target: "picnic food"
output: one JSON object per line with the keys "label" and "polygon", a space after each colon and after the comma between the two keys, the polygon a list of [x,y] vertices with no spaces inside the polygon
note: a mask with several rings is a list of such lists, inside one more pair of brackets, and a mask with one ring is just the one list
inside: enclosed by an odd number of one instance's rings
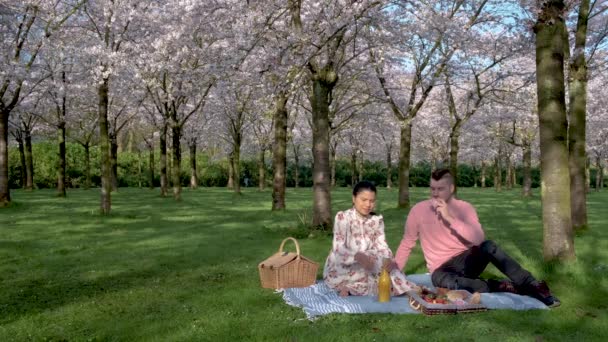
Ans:
{"label": "picnic food", "polygon": [[435,293],[425,288],[423,288],[420,294],[421,298],[425,301],[429,303],[436,304],[448,304],[448,299],[446,295],[444,294]]}
{"label": "picnic food", "polygon": [[447,299],[451,300],[449,301],[463,300],[466,298],[466,294],[462,292],[454,291],[448,291],[446,295]]}
{"label": "picnic food", "polygon": [[480,294],[478,293],[471,294],[465,291],[455,290],[450,290],[441,288],[437,288],[436,292],[423,288],[419,294],[420,296],[425,302],[435,304],[453,304],[457,305],[474,304],[480,304]]}
{"label": "picnic food", "polygon": [[[480,303],[481,298],[479,293],[472,294],[465,290],[452,290],[441,288],[437,288],[432,290],[422,287],[421,291],[408,291],[410,307],[415,310],[427,315],[452,314],[478,312],[488,310],[485,306]],[[448,296],[453,299],[455,300],[450,300]]]}

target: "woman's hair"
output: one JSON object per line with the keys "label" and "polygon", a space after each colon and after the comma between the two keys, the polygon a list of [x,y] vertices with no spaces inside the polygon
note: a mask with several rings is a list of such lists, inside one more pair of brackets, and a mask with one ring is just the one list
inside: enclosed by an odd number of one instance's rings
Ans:
{"label": "woman's hair", "polygon": [[365,191],[370,191],[376,193],[377,193],[376,187],[375,186],[372,182],[366,181],[365,180],[359,182],[354,186],[353,191],[353,196],[357,196],[360,192]]}

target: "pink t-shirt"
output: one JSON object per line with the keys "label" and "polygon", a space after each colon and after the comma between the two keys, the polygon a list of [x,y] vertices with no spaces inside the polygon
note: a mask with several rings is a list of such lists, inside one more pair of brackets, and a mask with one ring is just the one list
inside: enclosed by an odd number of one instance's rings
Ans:
{"label": "pink t-shirt", "polygon": [[445,221],[439,217],[433,208],[429,199],[418,203],[412,208],[408,215],[405,226],[404,234],[396,254],[395,261],[401,270],[406,264],[411,251],[419,238],[429,272],[434,272],[437,268],[450,259],[473,246],[481,244],[484,240],[484,233],[473,206],[467,202],[453,198],[448,201],[448,209],[455,221],[448,227]]}

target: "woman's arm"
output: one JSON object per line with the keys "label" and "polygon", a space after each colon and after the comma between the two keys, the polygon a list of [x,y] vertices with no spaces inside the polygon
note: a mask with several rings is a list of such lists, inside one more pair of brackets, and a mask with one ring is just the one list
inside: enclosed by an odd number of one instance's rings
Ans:
{"label": "woman's arm", "polygon": [[348,243],[350,239],[350,224],[344,212],[338,212],[334,221],[333,233],[332,252],[336,258],[336,262],[344,266],[349,266],[356,262],[354,257],[357,252],[348,247]]}
{"label": "woman's arm", "polygon": [[386,241],[383,217],[380,215],[377,225],[373,231],[371,235],[372,242],[370,247],[368,251],[367,250],[368,255],[372,257],[375,265],[375,271],[378,271],[382,268],[384,259],[387,258],[391,259],[393,256],[392,252]]}

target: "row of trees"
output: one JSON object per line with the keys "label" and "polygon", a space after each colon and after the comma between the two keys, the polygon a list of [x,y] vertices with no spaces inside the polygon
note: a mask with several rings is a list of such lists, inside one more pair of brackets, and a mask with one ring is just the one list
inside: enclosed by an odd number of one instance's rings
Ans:
{"label": "row of trees", "polygon": [[287,160],[294,163],[296,171],[308,156],[312,165],[313,195],[313,225],[326,230],[331,224],[331,186],[338,156],[349,156],[354,168],[364,160],[384,160],[389,174],[395,158],[397,162],[398,207],[408,207],[412,162],[447,163],[458,176],[458,164],[495,165],[508,170],[510,162],[522,165],[524,195],[530,194],[532,165],[540,160],[546,258],[574,258],[572,230],[586,228],[585,192],[587,159],[602,167],[606,149],[605,63],[606,7],[601,1],[538,1],[456,0],[425,2],[390,0],[211,0],[207,1],[147,0],[0,1],[3,83],[0,93],[0,205],[11,203],[8,182],[8,146],[10,133],[23,152],[27,188],[32,186],[31,136],[56,134],[59,157],[57,189],[65,197],[65,140],[77,141],[87,151],[94,145],[100,146],[101,212],[110,213],[112,188],[117,185],[117,160],[122,138],[148,154],[152,165],[155,147],[159,149],[161,195],[167,196],[171,177],[174,198],[180,200],[181,144],[187,144],[192,167],[196,167],[197,149],[229,159],[229,184],[239,193],[242,155],[257,155],[260,167],[266,164],[266,155],[272,150],[273,210],[284,210]]}
{"label": "row of trees", "polygon": [[[336,159],[331,181],[332,185],[340,187],[350,186],[362,179],[370,180],[379,186],[390,188],[398,176],[396,168],[388,168],[384,161],[357,160],[355,163],[347,156]],[[138,151],[131,151],[127,149],[118,153],[116,172],[116,184],[121,187],[148,187],[152,189],[160,185],[160,164],[158,158],[152,158]],[[459,172],[458,187],[494,187],[496,191],[518,189],[524,184],[523,168],[511,162],[499,172],[495,164],[484,167],[459,164]],[[194,189],[198,187],[219,186],[224,187],[228,185],[228,160],[224,158],[215,158],[203,152],[197,152],[195,160],[196,167],[192,167],[192,159],[188,154],[184,157],[180,172],[180,185]],[[88,189],[101,186],[99,147],[90,148],[88,163],[83,146],[68,142],[66,146],[66,187]],[[55,188],[57,184],[57,166],[59,162],[54,141],[34,143],[32,151],[33,161],[34,188]],[[272,164],[266,163],[262,169],[254,155],[244,157],[241,163],[241,174],[234,179],[240,179],[241,185],[258,188],[261,192],[272,186],[272,179],[266,176],[273,173]],[[13,146],[9,151],[9,185],[12,189],[28,187],[24,152]],[[294,163],[288,162],[286,173],[286,186],[291,187],[312,187],[312,171],[311,164],[308,159],[296,169]],[[410,172],[410,187],[428,187],[431,173],[435,165],[425,162],[412,164]],[[591,168],[588,186],[590,192],[593,187],[597,191],[603,187],[603,175]],[[531,188],[540,188],[540,169],[534,166],[531,170]],[[157,148],[153,153],[158,156]],[[169,170],[172,165],[168,163]]]}

